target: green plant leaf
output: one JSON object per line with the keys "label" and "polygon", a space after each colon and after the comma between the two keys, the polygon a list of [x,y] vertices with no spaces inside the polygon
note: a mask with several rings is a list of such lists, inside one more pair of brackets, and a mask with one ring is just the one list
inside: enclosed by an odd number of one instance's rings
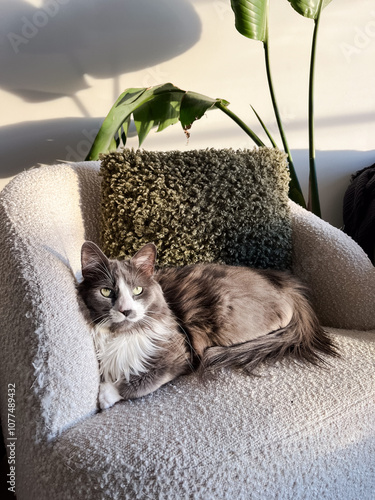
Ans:
{"label": "green plant leaf", "polygon": [[269,0],[231,0],[231,6],[235,16],[235,26],[238,32],[248,38],[264,42],[267,38],[267,21]]}
{"label": "green plant leaf", "polygon": [[[157,96],[168,96],[173,93],[185,93],[182,90],[169,83],[147,88],[134,88],[126,89],[119,97],[111,109],[104,121],[87,156],[86,160],[97,160],[100,153],[107,153],[115,148],[114,138],[122,125],[126,123],[132,113],[138,108],[147,102],[152,100]],[[126,132],[124,126],[124,134]],[[144,131],[141,132],[144,136]]]}
{"label": "green plant leaf", "polygon": [[134,121],[138,135],[139,141],[139,145],[141,145],[153,127],[158,127],[157,131],[161,131],[179,121],[181,101],[184,95],[182,91],[175,91],[155,95],[154,99],[148,101],[133,111]]}
{"label": "green plant leaf", "polygon": [[125,90],[120,96],[105,119],[97,135],[86,160],[97,160],[100,153],[106,153],[117,148],[120,144],[119,139],[125,146],[127,137],[131,114],[133,115],[140,146],[153,127],[158,127],[158,132],[180,121],[185,132],[190,128],[193,122],[201,118],[208,110],[217,108],[221,110],[231,118],[260,146],[264,145],[260,139],[232,112],[228,108],[229,102],[223,99],[215,99],[195,92],[185,91],[169,83],[153,87],[140,89],[134,88]]}
{"label": "green plant leaf", "polygon": [[214,108],[220,101],[223,105],[227,105],[230,103],[228,101],[221,99],[216,99],[205,96],[201,94],[189,91],[184,94],[182,99],[180,113],[180,119],[182,127],[186,130],[190,128],[193,122],[199,119],[209,110]]}
{"label": "green plant leaf", "polygon": [[121,140],[124,147],[126,144],[127,138],[130,122],[130,114],[125,120],[122,125],[121,130]]}
{"label": "green plant leaf", "polygon": [[[319,8],[321,0],[288,0],[295,11],[296,10],[299,14],[305,17],[312,19],[316,19],[319,13]],[[323,9],[333,0],[323,0],[322,9]]]}

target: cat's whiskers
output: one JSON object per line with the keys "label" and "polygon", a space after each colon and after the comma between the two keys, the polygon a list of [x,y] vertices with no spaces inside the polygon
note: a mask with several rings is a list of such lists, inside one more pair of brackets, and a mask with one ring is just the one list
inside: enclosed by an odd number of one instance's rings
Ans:
{"label": "cat's whiskers", "polygon": [[97,332],[103,330],[103,328],[106,328],[110,326],[111,322],[108,318],[103,318],[99,323],[95,323],[95,325],[94,326]]}
{"label": "cat's whiskers", "polygon": [[107,325],[105,324],[110,324],[110,319],[106,316],[104,317],[100,320],[100,321],[96,323],[99,327],[102,326]]}
{"label": "cat's whiskers", "polygon": [[96,317],[88,320],[91,327],[98,327],[102,326],[102,324],[106,323],[108,319],[107,315],[103,315]]}

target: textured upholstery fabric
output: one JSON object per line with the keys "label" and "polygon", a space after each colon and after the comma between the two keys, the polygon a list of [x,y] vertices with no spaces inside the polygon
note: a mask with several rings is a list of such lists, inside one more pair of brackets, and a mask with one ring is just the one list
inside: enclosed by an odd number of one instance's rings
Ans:
{"label": "textured upholstery fabric", "polygon": [[251,150],[214,149],[183,151],[155,152],[127,149],[102,156],[102,246],[105,253],[111,258],[130,257],[143,245],[151,241],[158,245],[158,264],[171,266],[205,262],[222,262],[227,264],[282,269],[290,268],[292,245],[290,213],[288,202],[289,178],[285,153],[268,147]]}
{"label": "textured upholstery fabric", "polygon": [[[366,499],[372,490],[375,470],[367,468],[373,462],[375,441],[374,432],[375,406],[368,394],[374,395],[374,378],[368,375],[374,371],[375,335],[356,332],[339,331],[334,337],[343,357],[324,372],[317,368],[308,369],[294,365],[263,367],[260,379],[225,371],[204,386],[194,377],[182,377],[154,394],[137,401],[120,403],[111,410],[97,415],[77,425],[61,437],[55,445],[58,456],[72,472],[66,478],[84,475],[80,498],[167,498],[172,500],[194,498],[205,500],[252,498],[262,500],[270,498],[305,500],[311,498]],[[86,497],[84,492],[87,480],[102,493]],[[102,476],[103,463],[106,474]]]}
{"label": "textured upholstery fabric", "polygon": [[16,484],[18,500],[71,499],[248,499],[280,498],[285,499],[372,499],[374,481],[375,421],[375,344],[374,271],[363,251],[347,236],[292,204],[294,269],[312,287],[319,315],[333,327],[346,327],[347,331],[331,330],[341,353],[341,358],[331,360],[326,370],[286,363],[262,368],[259,379],[228,371],[219,372],[216,378],[203,385],[193,376],[180,378],[152,395],[137,401],[121,403],[104,412],[97,413],[98,369],[90,331],[81,314],[74,285],[79,272],[80,247],[85,238],[98,242],[100,185],[99,164],[93,163],[45,167],[20,174],[0,195],[0,321],[0,408],[4,437],[7,438],[7,389],[9,383],[16,384]]}
{"label": "textured upholstery fabric", "polygon": [[365,253],[353,240],[338,229],[331,226],[322,220],[291,202],[293,217],[293,271],[307,283],[312,292],[312,296],[315,308],[319,315],[322,324],[342,328],[375,329],[375,268]]}

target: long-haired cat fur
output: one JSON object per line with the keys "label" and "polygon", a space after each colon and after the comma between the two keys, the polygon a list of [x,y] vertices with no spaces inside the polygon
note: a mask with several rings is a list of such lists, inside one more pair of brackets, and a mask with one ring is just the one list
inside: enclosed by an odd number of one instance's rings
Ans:
{"label": "long-haired cat fur", "polygon": [[174,268],[155,269],[156,247],[151,243],[144,246],[129,261],[109,260],[93,242],[84,242],[81,253],[83,281],[76,287],[87,308],[88,316],[94,327],[94,337],[102,380],[99,393],[99,404],[102,409],[108,408],[120,400],[137,398],[152,392],[180,375],[197,370],[204,373],[217,367],[238,368],[250,373],[263,361],[274,362],[288,356],[300,361],[316,364],[322,360],[321,354],[335,355],[335,349],[322,328],[306,296],[306,291],[299,281],[289,273],[270,270],[261,270],[217,264],[200,264]]}

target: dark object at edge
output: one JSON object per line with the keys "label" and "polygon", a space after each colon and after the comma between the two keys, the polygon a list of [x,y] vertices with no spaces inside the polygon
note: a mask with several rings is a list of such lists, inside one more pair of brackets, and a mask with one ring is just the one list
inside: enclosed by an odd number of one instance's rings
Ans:
{"label": "dark object at edge", "polygon": [[361,246],[368,256],[373,264],[375,260],[375,164],[374,164],[355,173],[351,178],[351,182],[345,193],[343,203],[344,232],[350,236]]}

